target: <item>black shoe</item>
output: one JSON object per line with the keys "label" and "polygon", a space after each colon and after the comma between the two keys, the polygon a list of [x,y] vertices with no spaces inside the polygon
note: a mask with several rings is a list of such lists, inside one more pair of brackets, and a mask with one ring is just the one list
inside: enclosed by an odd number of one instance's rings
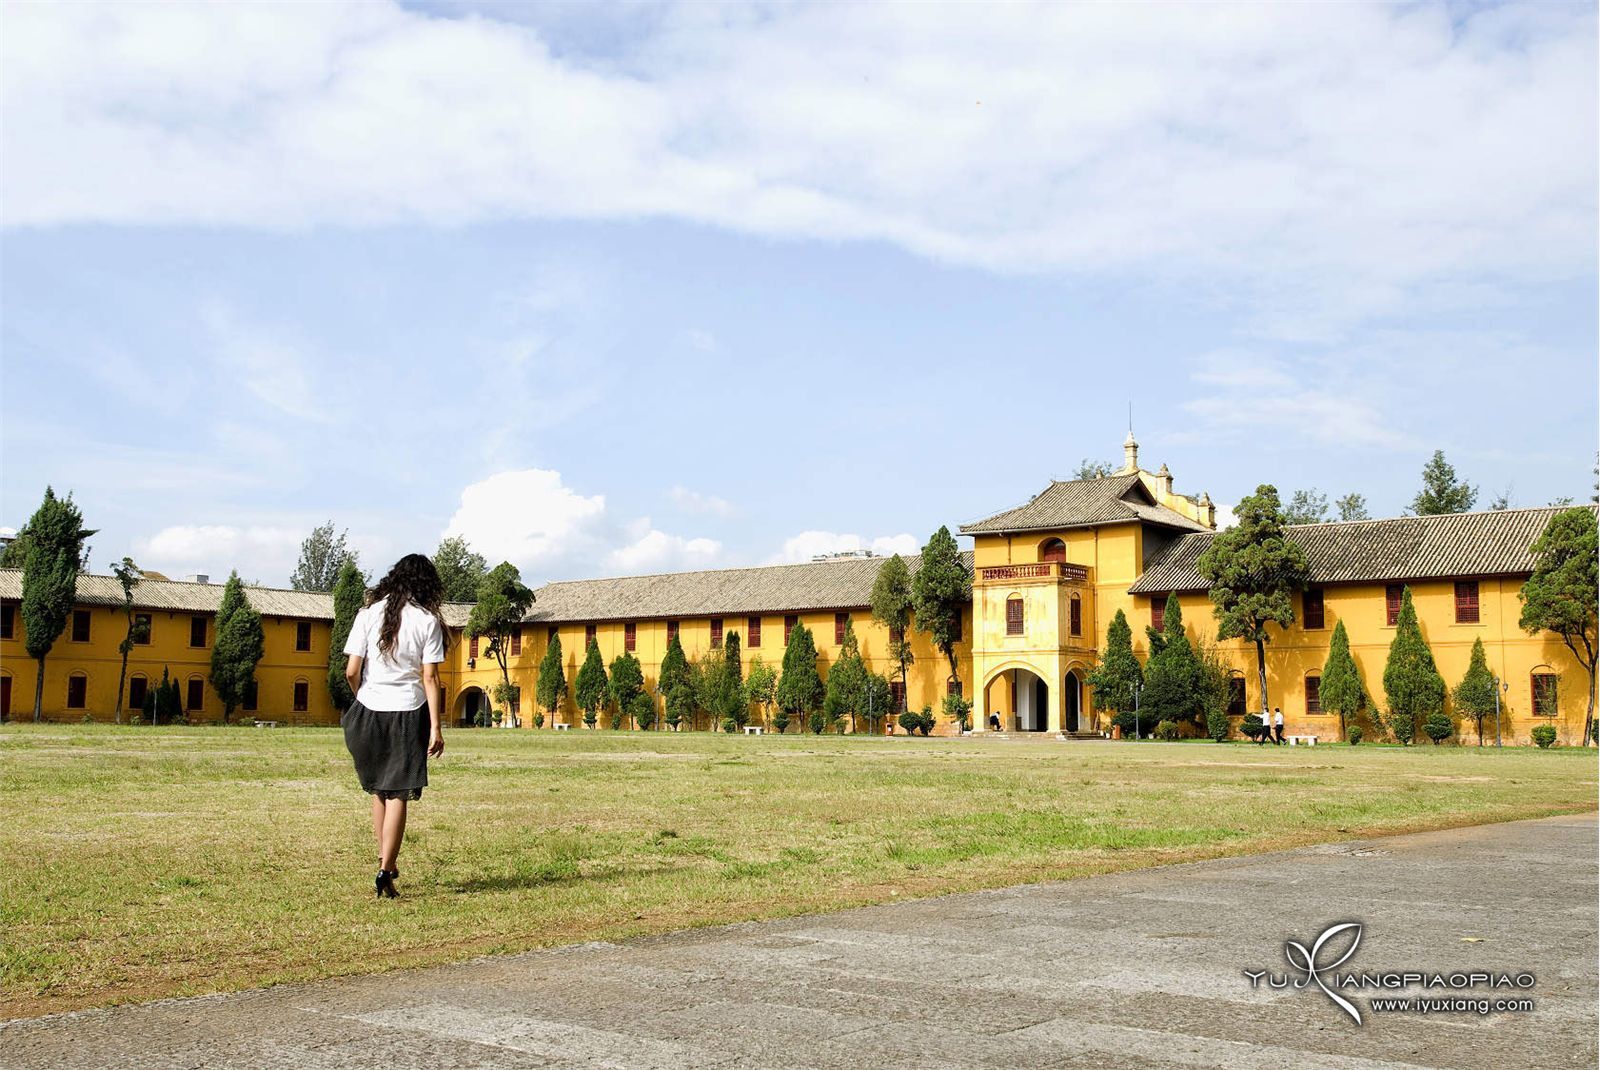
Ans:
{"label": "black shoe", "polygon": [[386,870],[380,869],[375,878],[375,894],[379,897],[397,898],[398,893],[394,886],[394,879],[399,876],[399,870]]}

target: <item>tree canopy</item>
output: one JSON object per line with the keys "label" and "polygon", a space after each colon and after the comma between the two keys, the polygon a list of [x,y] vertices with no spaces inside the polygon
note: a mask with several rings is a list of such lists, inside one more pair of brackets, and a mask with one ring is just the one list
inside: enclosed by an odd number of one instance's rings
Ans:
{"label": "tree canopy", "polygon": [[1469,667],[1461,682],[1455,688],[1452,695],[1458,714],[1474,720],[1479,747],[1483,745],[1484,737],[1483,725],[1485,718],[1496,713],[1498,692],[1496,679],[1487,666],[1486,655],[1481,637],[1475,639],[1471,654]]}
{"label": "tree canopy", "polygon": [[844,639],[839,655],[830,668],[825,685],[823,712],[830,726],[845,717],[850,717],[852,732],[857,729],[856,720],[864,701],[868,671],[859,651],[859,646],[852,624],[847,620]]}
{"label": "tree canopy", "polygon": [[563,661],[563,654],[559,631],[551,636],[539,667],[536,685],[536,700],[539,706],[548,711],[553,725],[561,702],[565,698],[567,686]]}
{"label": "tree canopy", "polygon": [[1292,525],[1301,524],[1313,524],[1326,522],[1328,509],[1328,497],[1315,488],[1295,490],[1288,505],[1283,511],[1283,523]]}
{"label": "tree canopy", "polygon": [[477,602],[479,588],[489,571],[486,559],[480,554],[473,551],[464,536],[450,536],[442,539],[432,558],[444,588],[444,600],[456,602]]}
{"label": "tree canopy", "polygon": [[327,682],[330,697],[336,710],[345,710],[355,700],[344,672],[348,658],[344,651],[354,619],[364,605],[365,587],[364,578],[353,560],[346,560],[341,566],[332,594],[334,612],[328,657]]}
{"label": "tree canopy", "polygon": [[1521,590],[1520,626],[1532,635],[1546,630],[1556,633],[1588,673],[1587,713],[1584,731],[1585,745],[1592,739],[1595,714],[1596,662],[1600,647],[1597,636],[1597,592],[1600,588],[1597,560],[1597,518],[1593,508],[1579,507],[1564,510],[1553,517],[1532,547],[1536,560],[1534,571]]}
{"label": "tree canopy", "polygon": [[1445,684],[1437,669],[1431,651],[1421,631],[1408,586],[1403,592],[1402,603],[1383,678],[1391,727],[1400,743],[1414,742],[1417,729],[1424,725],[1429,715],[1444,709]]}
{"label": "tree canopy", "polygon": [[84,543],[93,532],[83,528],[83,516],[69,494],[59,499],[48,486],[40,505],[23,528],[19,538],[26,537],[20,611],[25,630],[24,649],[37,663],[34,721],[41,720],[46,657],[66,627],[75,604],[76,582],[84,557]]}
{"label": "tree canopy", "polygon": [[1442,450],[1436,450],[1422,470],[1422,487],[1411,504],[1410,511],[1417,515],[1433,515],[1465,512],[1471,509],[1477,500],[1478,492],[1477,488],[1459,480],[1455,468],[1446,461]]}
{"label": "tree canopy", "polygon": [[254,686],[254,672],[264,653],[264,632],[260,616],[247,602],[237,571],[232,571],[226,584],[216,619],[216,636],[211,653],[210,682],[223,704],[223,722],[227,723],[232,713],[246,698]]}
{"label": "tree canopy", "polygon": [[803,623],[795,623],[785,650],[777,691],[777,701],[785,712],[791,714],[806,714],[820,708],[824,698],[824,688],[817,665],[817,653],[812,633]]}
{"label": "tree canopy", "polygon": [[488,638],[485,655],[494,658],[502,676],[502,683],[496,687],[496,697],[515,713],[519,705],[520,687],[512,683],[509,674],[508,659],[512,637],[520,628],[522,619],[534,601],[534,593],[522,583],[519,570],[509,562],[503,562],[485,575],[478,588],[478,597],[466,625],[466,634],[471,638]]}
{"label": "tree canopy", "polygon": [[330,592],[337,582],[342,567],[347,561],[359,567],[358,554],[347,547],[347,531],[336,532],[332,519],[316,527],[302,543],[296,567],[290,578],[290,586],[297,591]]}
{"label": "tree canopy", "polygon": [[120,562],[112,566],[112,573],[118,580],[123,593],[123,608],[126,620],[126,633],[118,646],[121,662],[114,718],[119,725],[122,721],[123,699],[126,681],[129,655],[136,644],[147,639],[149,635],[148,621],[142,621],[135,615],[133,602],[135,590],[142,577],[142,572],[130,557],[124,556]]}
{"label": "tree canopy", "polygon": [[1164,613],[1161,650],[1150,657],[1144,669],[1144,684],[1141,696],[1141,712],[1151,721],[1198,722],[1203,714],[1201,667],[1185,628],[1178,596],[1174,593],[1168,596]]}
{"label": "tree canopy", "polygon": [[1106,643],[1098,663],[1088,676],[1088,682],[1094,690],[1094,700],[1096,707],[1119,713],[1134,710],[1136,693],[1143,683],[1143,671],[1132,649],[1131,630],[1123,610],[1119,608],[1115,613],[1107,630]]}
{"label": "tree canopy", "polygon": [[1365,705],[1365,691],[1358,666],[1350,652],[1348,636],[1344,623],[1340,620],[1336,622],[1331,639],[1329,654],[1323,666],[1319,684],[1319,700],[1323,710],[1335,713],[1339,718],[1341,735],[1347,738],[1350,721]]}
{"label": "tree canopy", "polygon": [[1370,519],[1365,497],[1358,493],[1352,492],[1337,499],[1335,505],[1341,521],[1356,521]]}
{"label": "tree canopy", "polygon": [[579,708],[583,710],[585,723],[592,727],[596,720],[598,712],[606,700],[608,693],[608,677],[596,640],[589,640],[586,656],[575,681],[575,697]]}
{"label": "tree canopy", "polygon": [[910,633],[913,605],[913,590],[909,568],[899,554],[894,554],[880,567],[870,595],[870,606],[873,619],[884,626],[890,633],[888,655],[902,686],[902,692],[906,689],[909,668],[914,662]]}
{"label": "tree canopy", "polygon": [[971,602],[971,574],[961,561],[959,547],[946,526],[941,526],[922,549],[920,564],[912,582],[914,618],[917,628],[929,636],[935,646],[944,653],[949,662],[951,679],[960,678],[954,648],[963,633],[962,616]]}

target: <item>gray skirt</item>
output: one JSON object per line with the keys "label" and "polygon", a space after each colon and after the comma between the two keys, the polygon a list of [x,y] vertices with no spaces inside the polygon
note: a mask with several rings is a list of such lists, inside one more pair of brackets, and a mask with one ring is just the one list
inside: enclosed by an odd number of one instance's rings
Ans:
{"label": "gray skirt", "polygon": [[420,799],[422,790],[427,784],[427,750],[430,731],[430,719],[426,703],[412,710],[392,711],[372,711],[357,700],[341,716],[341,726],[363,791],[387,799]]}

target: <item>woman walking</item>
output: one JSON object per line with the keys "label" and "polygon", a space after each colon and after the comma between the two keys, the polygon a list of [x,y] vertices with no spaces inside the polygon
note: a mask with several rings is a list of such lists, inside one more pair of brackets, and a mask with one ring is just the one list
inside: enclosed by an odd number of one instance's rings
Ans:
{"label": "woman walking", "polygon": [[404,556],[368,595],[368,603],[355,617],[344,652],[349,656],[344,673],[356,698],[340,719],[362,788],[372,796],[372,825],[380,859],[374,890],[378,896],[396,897],[397,864],[406,822],[408,800],[419,799],[427,780],[427,756],[440,756],[444,748],[441,725],[442,701],[438,667],[444,660],[447,633],[439,610],[444,589],[431,559],[418,553]]}

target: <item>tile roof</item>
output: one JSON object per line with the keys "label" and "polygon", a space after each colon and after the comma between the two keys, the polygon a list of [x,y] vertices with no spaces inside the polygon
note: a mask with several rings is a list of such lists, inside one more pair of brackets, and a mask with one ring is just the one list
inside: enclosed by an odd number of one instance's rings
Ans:
{"label": "tile roof", "polygon": [[[1314,583],[1368,582],[1530,574],[1536,562],[1529,548],[1560,509],[1551,507],[1289,526],[1284,529],[1305,551]],[[1207,590],[1208,586],[1195,564],[1215,534],[1187,534],[1167,548],[1129,589],[1133,593]]]}
{"label": "tile roof", "polygon": [[978,521],[961,525],[960,529],[963,534],[997,533],[1045,529],[1060,529],[1139,520],[1187,531],[1209,531],[1204,526],[1173,510],[1152,501],[1135,472],[1098,479],[1055,481],[1028,502]]}
{"label": "tile roof", "polygon": [[[537,601],[524,620],[547,623],[594,622],[613,620],[730,616],[747,614],[866,608],[878,572],[888,557],[842,559],[821,562],[550,583],[536,590]],[[903,558],[913,574],[920,567],[920,554]],[[963,566],[972,570],[972,552],[962,553]]]}

